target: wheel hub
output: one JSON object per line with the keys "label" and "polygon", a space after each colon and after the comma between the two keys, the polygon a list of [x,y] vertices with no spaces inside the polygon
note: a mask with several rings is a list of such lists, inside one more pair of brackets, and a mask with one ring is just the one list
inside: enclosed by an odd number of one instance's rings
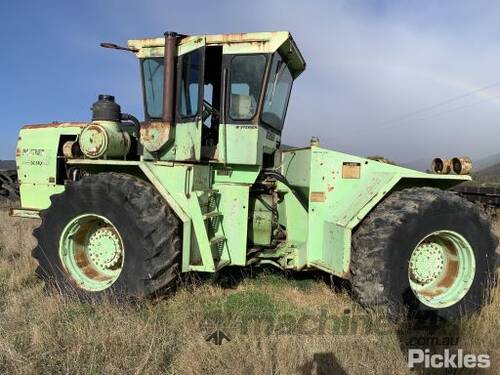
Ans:
{"label": "wheel hub", "polygon": [[118,236],[111,228],[107,227],[108,228],[101,228],[95,231],[89,238],[88,253],[91,260],[98,266],[103,269],[105,268],[110,269],[116,266],[120,260],[122,252],[121,242]]}
{"label": "wheel hub", "polygon": [[444,251],[440,245],[436,243],[423,243],[416,248],[411,257],[410,262],[410,276],[413,281],[421,285],[425,285],[433,282],[441,276],[445,267],[446,255]]}
{"label": "wheel hub", "polygon": [[421,240],[413,250],[408,263],[408,277],[411,290],[420,302],[427,306],[434,308],[443,308],[451,306],[461,300],[469,290],[473,282],[475,274],[475,257],[473,249],[469,242],[460,234],[454,231],[446,230],[440,230],[429,234]]}
{"label": "wheel hub", "polygon": [[85,214],[72,219],[63,230],[60,239],[59,255],[67,275],[77,285],[83,289],[95,292],[104,290],[110,287],[119,277],[123,268],[125,252],[122,239],[117,229],[110,220],[102,216],[94,214]]}

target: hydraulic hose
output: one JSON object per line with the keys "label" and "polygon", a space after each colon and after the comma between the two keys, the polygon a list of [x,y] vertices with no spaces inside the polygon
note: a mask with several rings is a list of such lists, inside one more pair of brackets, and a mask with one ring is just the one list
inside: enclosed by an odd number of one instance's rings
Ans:
{"label": "hydraulic hose", "polygon": [[124,113],[122,113],[121,116],[121,120],[124,121],[129,121],[133,123],[134,125],[134,132],[137,139],[139,140],[140,136],[140,123],[138,119],[134,116],[130,114]]}
{"label": "hydraulic hose", "polygon": [[260,173],[264,176],[269,176],[274,178],[288,187],[304,208],[308,209],[308,199],[300,192],[295,189],[282,174],[274,170],[269,169],[265,169]]}

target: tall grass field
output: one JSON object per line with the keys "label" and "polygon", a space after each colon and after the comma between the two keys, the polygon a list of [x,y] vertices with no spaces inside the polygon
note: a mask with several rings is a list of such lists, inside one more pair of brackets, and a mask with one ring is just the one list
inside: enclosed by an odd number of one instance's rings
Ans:
{"label": "tall grass field", "polygon": [[438,328],[405,321],[391,322],[382,315],[365,311],[353,302],[345,289],[338,285],[332,288],[328,280],[315,274],[297,275],[255,270],[243,274],[235,269],[217,276],[186,280],[175,295],[168,299],[123,306],[112,301],[98,304],[82,303],[65,299],[56,293],[49,295],[43,293],[41,282],[34,275],[35,263],[30,254],[35,243],[30,233],[38,221],[9,218],[7,209],[0,212],[0,374],[404,374],[409,373],[406,356],[409,347],[429,347],[438,352],[450,346],[472,353],[488,353],[492,359],[491,368],[483,373],[500,373],[500,291],[496,290],[489,305],[470,318]]}

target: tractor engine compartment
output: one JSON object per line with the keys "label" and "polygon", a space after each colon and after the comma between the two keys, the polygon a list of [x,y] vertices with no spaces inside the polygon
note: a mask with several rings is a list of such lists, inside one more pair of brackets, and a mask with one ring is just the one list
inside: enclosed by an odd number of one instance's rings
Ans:
{"label": "tractor engine compartment", "polygon": [[276,181],[268,178],[264,180],[257,182],[250,191],[249,200],[249,215],[248,238],[250,247],[276,247],[278,244],[286,239],[286,231],[284,227],[279,224],[279,217],[278,206],[283,200],[283,196],[276,189]]}

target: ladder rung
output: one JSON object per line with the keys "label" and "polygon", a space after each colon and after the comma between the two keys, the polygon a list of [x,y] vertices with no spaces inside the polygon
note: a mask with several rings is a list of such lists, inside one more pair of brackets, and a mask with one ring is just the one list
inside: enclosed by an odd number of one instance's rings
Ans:
{"label": "ladder rung", "polygon": [[210,195],[218,194],[219,192],[219,190],[215,189],[201,189],[197,190],[194,190],[199,193],[204,193]]}
{"label": "ladder rung", "polygon": [[210,239],[210,244],[213,245],[226,240],[226,237],[225,237],[221,235],[217,235]]}
{"label": "ladder rung", "polygon": [[217,217],[222,216],[222,213],[218,211],[212,211],[202,215],[204,220],[211,219]]}

